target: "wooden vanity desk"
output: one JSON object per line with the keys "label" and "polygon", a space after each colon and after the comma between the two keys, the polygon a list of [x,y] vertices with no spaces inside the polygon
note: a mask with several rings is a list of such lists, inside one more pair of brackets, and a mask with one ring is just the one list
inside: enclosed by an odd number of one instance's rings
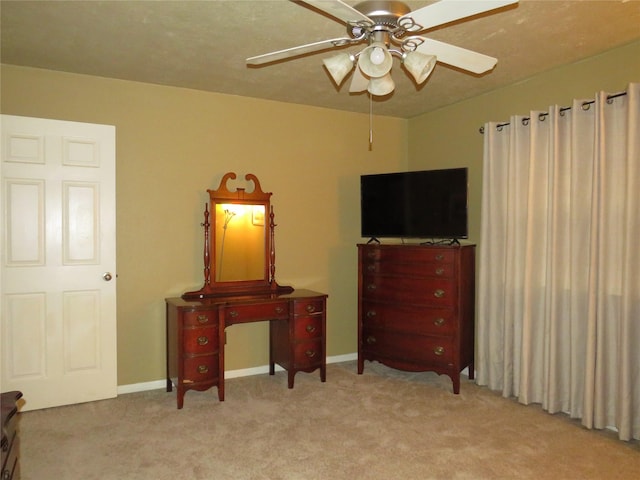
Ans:
{"label": "wooden vanity desk", "polygon": [[290,293],[282,294],[206,299],[199,301],[188,301],[179,297],[167,299],[167,391],[172,391],[172,384],[177,388],[177,407],[182,409],[185,392],[189,390],[206,390],[214,386],[218,386],[218,399],[224,401],[224,329],[234,324],[269,321],[269,374],[274,375],[276,363],[288,372],[288,388],[293,388],[296,372],[311,372],[319,368],[321,381],[326,382],[326,348],[325,344],[326,306],[327,295],[307,290],[296,290]]}
{"label": "wooden vanity desk", "polygon": [[270,201],[271,193],[263,193],[255,175],[247,174],[245,179],[254,183],[254,189],[249,193],[243,187],[232,191],[227,188],[227,182],[236,178],[235,173],[228,173],[223,176],[218,190],[208,190],[210,200],[204,209],[204,286],[199,290],[185,293],[180,297],[166,298],[167,392],[177,389],[177,408],[183,408],[185,393],[189,390],[203,391],[217,386],[219,400],[224,401],[224,368],[225,328],[235,324],[269,321],[269,373],[274,376],[276,363],[288,373],[288,388],[293,388],[295,373],[300,372],[312,372],[319,369],[321,382],[326,382],[326,294],[279,285],[275,280],[274,213]]}

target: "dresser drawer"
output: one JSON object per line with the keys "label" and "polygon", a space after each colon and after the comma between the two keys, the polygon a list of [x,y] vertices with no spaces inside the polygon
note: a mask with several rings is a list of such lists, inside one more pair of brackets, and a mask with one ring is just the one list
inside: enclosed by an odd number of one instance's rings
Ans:
{"label": "dresser drawer", "polygon": [[363,301],[361,315],[364,326],[411,334],[417,332],[430,335],[451,335],[457,331],[457,324],[454,308],[432,308],[401,304],[391,304],[368,301]]}
{"label": "dresser drawer", "polygon": [[183,322],[185,326],[198,326],[217,325],[217,310],[213,309],[214,310],[189,311],[184,313],[183,318]]}
{"label": "dresser drawer", "polygon": [[322,337],[323,332],[322,329],[322,317],[318,315],[312,316],[298,317],[295,319],[294,336],[296,340],[316,338]]}
{"label": "dresser drawer", "polygon": [[200,354],[217,352],[218,348],[218,327],[194,328],[184,329],[184,354]]}
{"label": "dresser drawer", "polygon": [[218,376],[218,354],[214,355],[202,355],[185,357],[184,362],[184,383],[195,383],[209,381],[216,379]]}
{"label": "dresser drawer", "polygon": [[381,330],[363,329],[362,346],[363,351],[384,357],[394,358],[415,363],[448,365],[454,363],[455,355],[452,339],[448,338],[403,334]]}
{"label": "dresser drawer", "polygon": [[363,298],[372,300],[381,299],[388,302],[405,302],[411,304],[419,304],[437,306],[453,306],[457,299],[457,291],[456,282],[452,279],[437,279],[427,278],[421,279],[392,277],[368,275],[363,278],[362,291]]}
{"label": "dresser drawer", "polygon": [[294,349],[294,368],[301,369],[310,368],[322,364],[323,360],[323,355],[322,342],[319,338],[318,340],[303,341],[295,344]]}
{"label": "dresser drawer", "polygon": [[275,302],[261,303],[227,306],[225,308],[225,320],[227,324],[234,323],[253,322],[263,320],[271,320],[288,318],[289,312],[289,304],[285,301],[280,302]]}
{"label": "dresser drawer", "polygon": [[316,299],[306,299],[302,300],[296,300],[293,307],[295,315],[308,315],[316,313],[321,313],[324,309],[324,301]]}
{"label": "dresser drawer", "polygon": [[413,262],[432,262],[442,264],[450,264],[454,263],[455,255],[455,249],[449,248],[426,247],[405,245],[400,247],[386,248],[383,246],[373,246],[363,248],[363,261],[374,260],[392,263],[401,263],[409,261]]}
{"label": "dresser drawer", "polygon": [[454,276],[455,271],[454,264],[450,263],[424,263],[420,262],[404,263],[398,263],[374,261],[367,261],[363,266],[364,274],[378,274],[420,277],[440,277],[449,278]]}

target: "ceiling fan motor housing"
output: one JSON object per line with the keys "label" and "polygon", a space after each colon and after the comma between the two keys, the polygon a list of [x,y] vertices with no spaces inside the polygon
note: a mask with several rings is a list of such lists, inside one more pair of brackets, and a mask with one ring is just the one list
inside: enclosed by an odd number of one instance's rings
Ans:
{"label": "ceiling fan motor housing", "polygon": [[[406,32],[398,25],[398,20],[412,11],[404,2],[392,0],[367,0],[357,4],[353,8],[365,15],[373,22],[373,25],[365,25],[361,23],[347,25],[347,30],[350,36],[357,38],[364,34],[369,41],[381,41],[381,37],[379,32],[390,34],[394,37],[400,37]],[[387,38],[385,43],[389,44]],[[376,36],[375,40],[371,37]]]}

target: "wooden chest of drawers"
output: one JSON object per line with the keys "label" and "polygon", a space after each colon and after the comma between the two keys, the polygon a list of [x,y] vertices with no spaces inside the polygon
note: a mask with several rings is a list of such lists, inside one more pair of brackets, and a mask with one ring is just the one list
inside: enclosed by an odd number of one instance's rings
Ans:
{"label": "wooden chest of drawers", "polygon": [[224,329],[232,324],[266,321],[270,324],[270,346],[269,373],[274,375],[276,363],[288,371],[288,387],[293,388],[295,374],[300,371],[309,372],[319,369],[322,383],[326,380],[326,294],[302,290],[280,295],[256,295],[240,297],[221,297],[191,301],[180,298],[170,298],[166,300],[167,316],[167,391],[172,391],[174,384],[177,391],[177,406],[182,409],[185,393],[189,390],[206,390],[217,385],[219,401],[224,400]]}
{"label": "wooden chest of drawers", "polygon": [[361,244],[358,247],[359,270],[358,289],[358,372],[363,373],[364,360],[378,361],[394,368],[410,371],[432,371],[449,376],[452,380],[454,393],[459,393],[461,370],[468,366],[470,378],[474,376],[475,253],[475,245],[441,246]]}

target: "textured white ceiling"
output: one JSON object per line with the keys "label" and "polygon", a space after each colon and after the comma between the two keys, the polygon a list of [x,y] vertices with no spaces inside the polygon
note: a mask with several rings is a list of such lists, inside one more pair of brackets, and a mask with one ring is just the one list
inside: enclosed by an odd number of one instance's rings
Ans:
{"label": "textured white ceiling", "polygon": [[[136,1],[11,1],[1,0],[1,63],[34,67],[304,104],[357,112],[369,112],[369,100],[365,94],[348,94],[349,79],[337,89],[322,65],[322,59],[333,53],[322,52],[258,68],[247,68],[246,57],[347,35],[343,24],[310,8],[303,3],[283,0]],[[512,83],[564,64],[575,62],[640,38],[640,0],[590,0],[568,1],[546,0],[521,0],[518,5],[434,29],[427,36],[499,58],[497,67],[487,74],[477,76],[439,64],[427,82],[418,89],[397,62],[392,71],[396,86],[394,94],[374,103],[375,114],[409,118]],[[433,2],[418,0],[404,1],[413,10]],[[358,51],[364,46],[355,46],[346,51]]]}

